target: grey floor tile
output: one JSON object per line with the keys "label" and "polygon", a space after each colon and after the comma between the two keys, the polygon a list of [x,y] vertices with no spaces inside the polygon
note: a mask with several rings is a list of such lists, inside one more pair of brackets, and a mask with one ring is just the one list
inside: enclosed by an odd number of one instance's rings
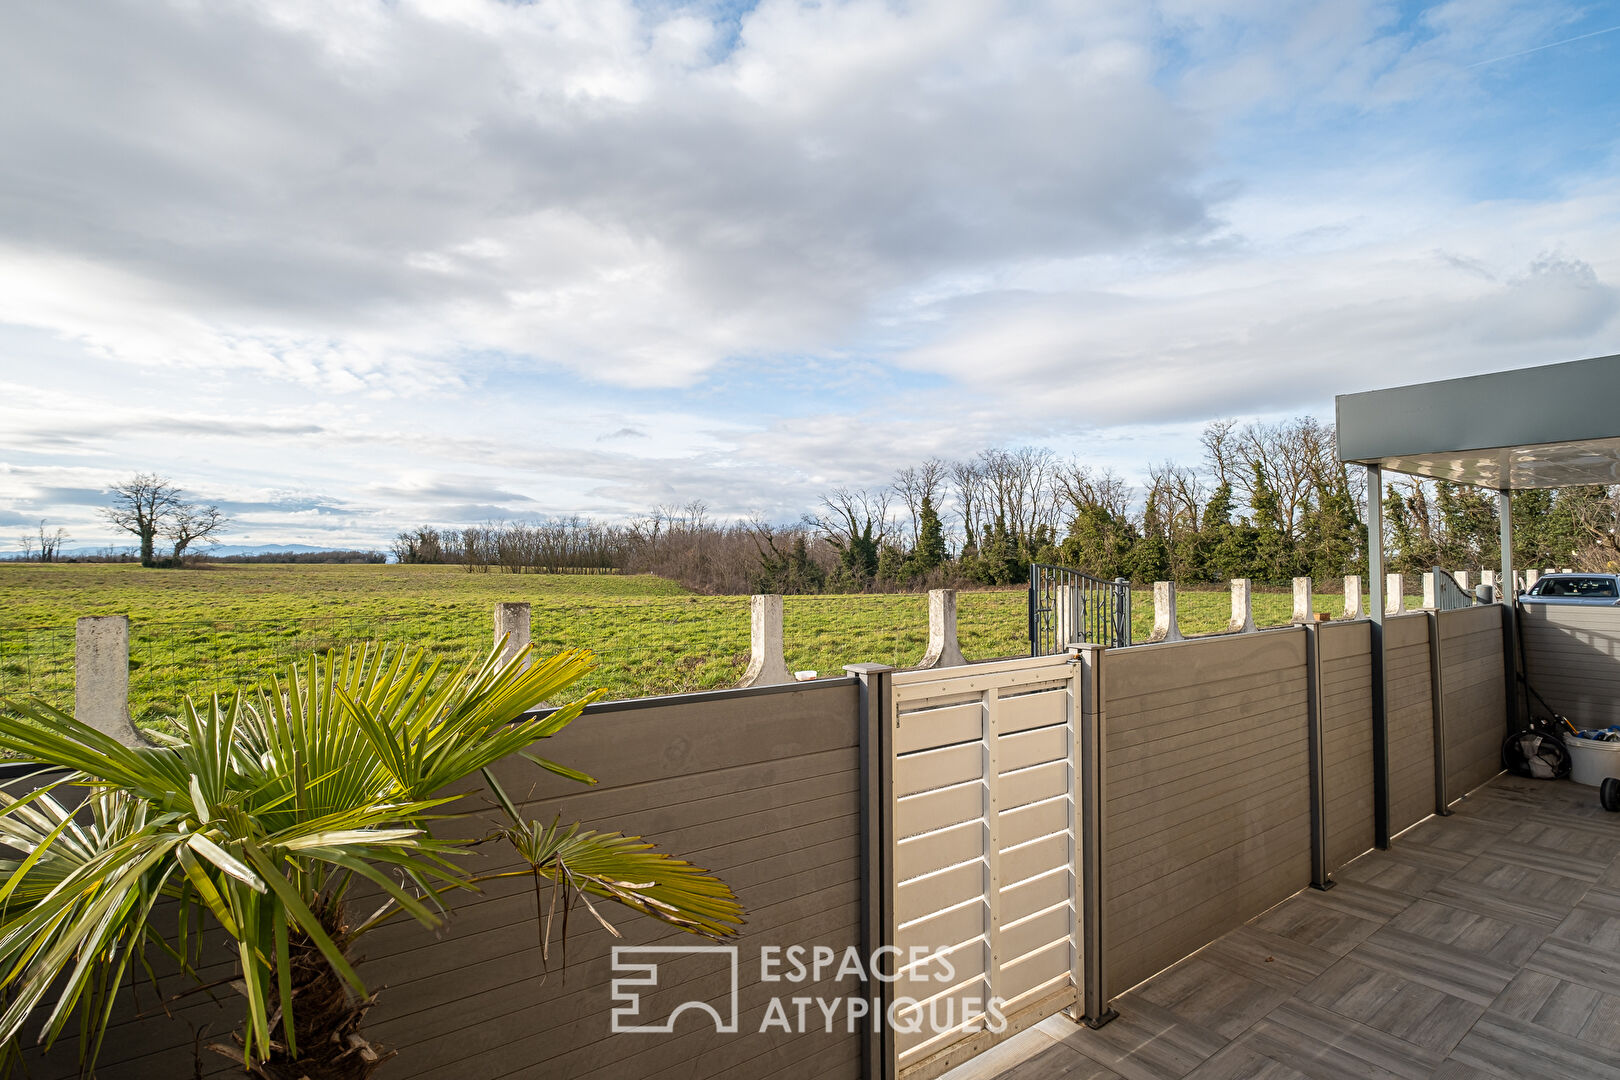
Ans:
{"label": "grey floor tile", "polygon": [[1098,1030],[1077,1027],[1063,1039],[1066,1044],[1130,1080],[1179,1080],[1211,1057],[1226,1045],[1227,1040],[1215,1033],[1132,993],[1113,1003],[1120,1017]]}
{"label": "grey floor tile", "polygon": [[1474,856],[1465,853],[1448,851],[1403,839],[1400,844],[1388,851],[1371,852],[1334,872],[1336,881],[1353,881],[1413,897],[1420,896],[1444,880],[1452,873],[1465,867]]}
{"label": "grey floor tile", "polygon": [[1486,854],[1477,857],[1456,872],[1442,879],[1424,893],[1424,898],[1511,922],[1529,922],[1551,929],[1564,920],[1591,887],[1587,881],[1533,869]]}
{"label": "grey floor tile", "polygon": [[1226,1039],[1235,1038],[1255,1022],[1290,996],[1289,992],[1248,977],[1217,963],[1204,952],[1191,957],[1159,975],[1135,991],[1135,996],[1149,1001]]}
{"label": "grey floor tile", "polygon": [[1334,1080],[1338,1078],[1404,1078],[1408,1080],[1426,1080],[1444,1059],[1444,1055],[1415,1045],[1306,1002],[1294,1000],[1284,1004],[1238,1040],[1246,1048],[1292,1068],[1307,1077]]}
{"label": "grey floor tile", "polygon": [[1308,946],[1335,956],[1342,955],[1376,931],[1389,920],[1392,906],[1397,911],[1413,901],[1403,895],[1399,906],[1386,902],[1387,892],[1351,882],[1345,882],[1326,892],[1313,891],[1302,893],[1252,921],[1250,926],[1304,946]]}
{"label": "grey floor tile", "polygon": [[1199,954],[1211,962],[1265,984],[1291,993],[1314,979],[1338,959],[1337,954],[1263,930],[1253,925],[1245,925],[1230,932]]}
{"label": "grey floor tile", "polygon": [[1554,936],[1547,939],[1525,964],[1527,969],[1581,984],[1608,994],[1620,995],[1620,954],[1603,952],[1588,944],[1568,941]]}
{"label": "grey floor tile", "polygon": [[1620,1080],[1620,1054],[1518,1019],[1487,1012],[1450,1055],[1463,1064],[1500,1075],[1538,1080]]}
{"label": "grey floor tile", "polygon": [[1336,964],[1297,995],[1299,999],[1424,1048],[1445,1055],[1456,1045],[1485,1010],[1485,1005],[1446,993],[1362,963],[1353,954]]}
{"label": "grey floor tile", "polygon": [[950,1080],[998,1080],[1003,1077],[1013,1080],[1118,1080],[1118,1075],[1037,1027],[1025,1031],[977,1056],[969,1063],[950,1073]]}
{"label": "grey floor tile", "polygon": [[1508,984],[1515,972],[1515,968],[1483,958],[1469,951],[1413,934],[1385,929],[1357,948],[1351,955],[1360,963],[1403,979],[1482,1006],[1488,1006]]}
{"label": "grey floor tile", "polygon": [[1239,1043],[1234,1043],[1221,1050],[1187,1076],[1185,1080],[1308,1080],[1305,1074],[1259,1053]]}

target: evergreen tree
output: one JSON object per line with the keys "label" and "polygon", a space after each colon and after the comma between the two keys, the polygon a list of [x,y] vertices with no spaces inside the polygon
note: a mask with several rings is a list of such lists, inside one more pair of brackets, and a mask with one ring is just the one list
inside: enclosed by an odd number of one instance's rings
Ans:
{"label": "evergreen tree", "polygon": [[1006,525],[1005,517],[998,516],[991,525],[986,526],[978,548],[978,553],[968,571],[971,578],[981,584],[992,585],[1014,584],[1022,580],[1027,573],[1027,563],[1020,559],[1019,551]]}
{"label": "evergreen tree", "polygon": [[1283,584],[1294,576],[1294,546],[1288,530],[1288,523],[1283,520],[1280,500],[1268,481],[1260,464],[1256,462],[1252,465],[1253,475],[1251,506],[1253,512],[1254,548],[1252,577],[1259,581],[1272,584]]}
{"label": "evergreen tree", "polygon": [[1462,486],[1446,481],[1438,481],[1436,501],[1440,530],[1437,554],[1438,564],[1448,568],[1499,568],[1500,559],[1499,526],[1495,505],[1495,497],[1471,486]]}
{"label": "evergreen tree", "polygon": [[1351,574],[1366,575],[1366,529],[1359,519],[1346,468],[1341,463],[1335,471],[1316,473],[1314,501],[1307,508],[1302,527],[1302,552],[1305,569],[1319,582]]}
{"label": "evergreen tree", "polygon": [[1080,509],[1071,522],[1068,535],[1059,549],[1059,561],[1065,565],[1080,569],[1095,576],[1109,579],[1126,575],[1128,554],[1138,539],[1134,528],[1128,520],[1116,517],[1102,506],[1092,505]]}
{"label": "evergreen tree", "polygon": [[1117,576],[1125,576],[1138,583],[1147,583],[1168,579],[1170,572],[1169,549],[1163,537],[1156,532],[1149,532],[1131,547],[1126,560],[1125,573]]}
{"label": "evergreen tree", "polygon": [[1384,515],[1388,525],[1390,542],[1386,551],[1386,563],[1391,572],[1410,573],[1421,573],[1433,564],[1433,553],[1420,528],[1412,503],[1416,495],[1410,500],[1392,486],[1387,491],[1384,502]]}
{"label": "evergreen tree", "polygon": [[862,530],[855,532],[845,541],[834,540],[840,552],[839,575],[842,583],[857,590],[865,589],[877,574],[879,554],[878,545],[874,537],[874,522],[868,519]]}
{"label": "evergreen tree", "polygon": [[904,551],[892,544],[883,544],[879,552],[875,576],[877,581],[890,585],[900,584],[906,574],[906,557]]}
{"label": "evergreen tree", "polygon": [[1232,514],[1234,507],[1233,490],[1230,483],[1224,481],[1219,484],[1204,508],[1201,531],[1215,538],[1219,530],[1232,525]]}
{"label": "evergreen tree", "polygon": [[931,497],[925,494],[920,506],[918,540],[916,546],[909,556],[907,570],[910,575],[917,576],[925,575],[943,565],[948,559],[948,551],[944,537],[942,523],[933,505]]}
{"label": "evergreen tree", "polygon": [[1555,519],[1555,492],[1550,489],[1528,489],[1514,493],[1511,504],[1511,517],[1513,528],[1514,564],[1520,568],[1545,568],[1557,561],[1556,552],[1561,548],[1568,551],[1571,545],[1558,543],[1559,524]]}
{"label": "evergreen tree", "polygon": [[802,532],[795,536],[788,560],[787,573],[788,591],[794,593],[812,593],[819,592],[825,587],[826,575],[822,567],[813,561],[809,554],[806,538]]}

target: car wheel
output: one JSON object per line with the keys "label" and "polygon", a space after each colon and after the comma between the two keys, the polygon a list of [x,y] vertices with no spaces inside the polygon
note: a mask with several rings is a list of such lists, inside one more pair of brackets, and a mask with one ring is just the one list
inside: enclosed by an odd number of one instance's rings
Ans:
{"label": "car wheel", "polygon": [[1604,779],[1600,787],[1600,804],[1604,810],[1614,812],[1620,811],[1620,778],[1610,777]]}

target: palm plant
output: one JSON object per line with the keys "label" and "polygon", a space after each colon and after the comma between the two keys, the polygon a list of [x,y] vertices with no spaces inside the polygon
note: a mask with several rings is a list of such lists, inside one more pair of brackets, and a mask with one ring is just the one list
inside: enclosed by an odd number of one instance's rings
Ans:
{"label": "palm plant", "polygon": [[[637,838],[523,821],[488,767],[519,753],[544,770],[590,784],[593,779],[525,749],[574,720],[594,693],[541,717],[524,713],[563,692],[592,666],[589,652],[567,651],[525,667],[528,650],[503,663],[499,651],[449,674],[422,654],[369,648],[305,657],[265,689],[183,709],[182,733],[148,747],[129,747],[40,702],[6,702],[0,712],[0,752],[60,773],[21,798],[0,793],[0,843],[18,855],[0,862],[0,1037],[11,1051],[32,1016],[48,1048],[78,1014],[83,1057],[93,1064],[123,979],[156,946],[194,977],[204,928],[214,923],[233,939],[245,1013],[233,1046],[213,1046],[263,1078],[369,1077],[387,1056],[359,1031],[371,1001],[351,958],[356,939],[403,912],[432,927],[444,921],[447,894],[484,881],[464,866],[480,838],[453,840],[434,834],[464,796],[445,790],[480,771],[510,821],[495,834],[510,841],[528,868],[514,872],[551,882],[564,912],[578,898],[600,919],[588,895],[609,899],[691,932],[718,938],[737,932],[742,908],[723,882]],[[360,881],[382,894],[382,907],[354,920],[348,908]],[[177,905],[178,929],[172,937],[158,931],[154,915]]]}

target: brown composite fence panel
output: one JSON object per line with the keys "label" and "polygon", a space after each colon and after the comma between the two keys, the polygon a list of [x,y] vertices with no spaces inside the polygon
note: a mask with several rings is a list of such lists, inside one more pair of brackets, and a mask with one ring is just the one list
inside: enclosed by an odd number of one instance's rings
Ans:
{"label": "brown composite fence panel", "polygon": [[[760,946],[819,945],[840,951],[860,943],[860,799],[857,684],[849,678],[798,685],[600,705],[533,751],[596,776],[601,784],[587,789],[510,758],[496,773],[528,818],[582,820],[590,827],[639,833],[721,875],[740,894],[749,920],[739,941],[739,1032],[721,1035],[708,1017],[685,1013],[671,1034],[611,1034],[611,945],[689,945],[703,941],[601,900],[597,906],[624,937],[615,941],[582,908],[572,912],[567,946],[543,962],[538,940],[533,882],[511,878],[458,902],[450,925],[437,935],[407,919],[365,938],[361,973],[380,994],[366,1032],[399,1054],[379,1074],[381,1078],[656,1078],[859,1077],[861,1040],[840,1020],[828,1034],[812,1009],[808,1032],[760,1031],[767,1001],[775,996],[843,997],[861,992],[854,980],[765,984],[760,978]],[[210,1038],[226,1037],[238,1014],[226,990],[226,1012],[202,1000],[173,1019],[124,1020],[102,1056],[101,1080],[192,1076],[193,1027],[207,1022]],[[659,987],[644,989],[640,1017],[650,1024],[683,1000],[705,999],[724,1011],[729,996],[730,970],[716,954],[694,954],[661,961]],[[76,1076],[73,1046],[61,1046],[29,1074],[42,1080]],[[516,867],[508,851],[492,843],[485,871]],[[459,825],[481,835],[499,823],[491,812]],[[226,1075],[223,1064],[204,1054],[207,1075]]]}
{"label": "brown composite fence panel", "polygon": [[1428,615],[1417,613],[1386,618],[1385,625],[1390,834],[1398,833],[1432,814],[1435,809],[1434,735],[1428,625]]}
{"label": "brown composite fence panel", "polygon": [[1500,751],[1507,732],[1507,717],[1504,660],[1503,613],[1508,609],[1494,604],[1441,612],[1436,616],[1440,639],[1447,794],[1454,801],[1500,772]]}
{"label": "brown composite fence panel", "polygon": [[1104,908],[1107,920],[1107,963],[1111,990],[1117,993],[1171,964],[1290,895],[1310,881],[1310,794],[1308,774],[1308,691],[1304,630],[1290,629],[1108,651],[1104,657]]}
{"label": "brown composite fence panel", "polygon": [[1317,630],[1320,659],[1326,864],[1330,871],[1351,861],[1375,845],[1371,672],[1371,624],[1367,620],[1324,624]]}
{"label": "brown composite fence panel", "polygon": [[1554,710],[1569,717],[1579,728],[1600,727],[1620,724],[1620,607],[1523,603],[1520,624],[1524,639],[1526,672],[1530,683]]}

